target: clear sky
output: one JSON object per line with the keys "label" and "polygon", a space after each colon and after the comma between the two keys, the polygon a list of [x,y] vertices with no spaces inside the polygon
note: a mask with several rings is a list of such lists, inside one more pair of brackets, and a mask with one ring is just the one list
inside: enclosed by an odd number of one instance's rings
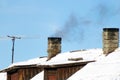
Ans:
{"label": "clear sky", "polygon": [[67,51],[83,49],[98,48],[102,48],[102,29],[105,27],[115,27],[119,28],[120,26],[120,0],[0,0],[0,69],[2,69],[10,65],[11,63],[11,53],[12,43],[11,39],[5,37],[8,35],[21,37],[21,39],[15,41],[15,51],[14,62],[17,62],[43,56],[47,56],[47,38],[52,36],[61,37],[63,38],[62,43],[62,52],[67,52]]}

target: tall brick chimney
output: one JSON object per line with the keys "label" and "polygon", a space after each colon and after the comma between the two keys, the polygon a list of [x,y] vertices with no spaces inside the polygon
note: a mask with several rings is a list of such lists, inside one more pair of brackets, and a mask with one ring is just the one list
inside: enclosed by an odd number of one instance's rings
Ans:
{"label": "tall brick chimney", "polygon": [[49,37],[48,40],[48,51],[47,49],[48,55],[48,60],[49,60],[53,57],[57,55],[57,54],[61,52],[61,40],[63,40],[59,37]]}
{"label": "tall brick chimney", "polygon": [[106,56],[107,55],[112,52],[117,48],[119,47],[119,28],[104,28],[103,31],[103,52]]}

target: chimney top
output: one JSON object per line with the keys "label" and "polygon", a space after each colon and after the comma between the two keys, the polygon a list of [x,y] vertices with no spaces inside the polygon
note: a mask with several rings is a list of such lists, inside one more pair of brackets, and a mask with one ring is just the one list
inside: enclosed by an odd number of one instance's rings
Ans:
{"label": "chimney top", "polygon": [[57,55],[57,54],[61,52],[61,40],[63,40],[59,37],[48,37],[48,51],[47,49],[48,55],[48,60],[49,60],[53,57]]}
{"label": "chimney top", "polygon": [[103,28],[103,51],[105,55],[107,55],[112,52],[117,48],[119,47],[119,28]]}
{"label": "chimney top", "polygon": [[103,28],[104,31],[119,31],[119,28]]}
{"label": "chimney top", "polygon": [[48,37],[48,39],[60,39],[61,41],[61,37]]}

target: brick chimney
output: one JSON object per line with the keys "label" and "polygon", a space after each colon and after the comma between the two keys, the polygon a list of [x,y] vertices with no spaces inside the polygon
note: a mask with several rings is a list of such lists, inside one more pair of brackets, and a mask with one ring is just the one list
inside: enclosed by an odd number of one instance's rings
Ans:
{"label": "brick chimney", "polygon": [[48,51],[47,49],[48,55],[48,60],[49,60],[53,57],[57,55],[57,54],[61,52],[61,40],[63,40],[59,37],[49,37],[48,40]]}
{"label": "brick chimney", "polygon": [[117,48],[119,47],[119,28],[104,28],[103,31],[103,52],[106,56],[107,55],[112,52]]}

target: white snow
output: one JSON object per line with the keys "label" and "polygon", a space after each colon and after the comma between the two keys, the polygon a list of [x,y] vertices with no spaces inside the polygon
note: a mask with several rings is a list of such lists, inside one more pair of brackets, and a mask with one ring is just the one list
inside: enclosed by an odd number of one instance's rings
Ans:
{"label": "white snow", "polygon": [[88,64],[80,70],[78,71],[69,78],[66,80],[120,80],[120,48],[117,49],[117,50],[109,54],[108,56],[104,57],[102,55],[102,58],[97,60],[98,61],[94,62]]}
{"label": "white snow", "polygon": [[21,62],[14,63],[8,67],[18,66],[23,65],[30,65],[39,64],[43,62],[46,62],[47,58],[48,57],[44,57],[42,58],[37,58],[25,61]]}
{"label": "white snow", "polygon": [[[89,50],[84,50],[69,52],[61,53],[57,55],[51,59],[47,61],[47,57],[39,58],[37,58],[26,61],[14,63],[7,68],[9,68],[10,67],[24,65],[31,65],[35,64],[42,65],[50,65],[59,64],[72,63],[79,62],[90,61],[95,60],[99,59],[97,58],[101,56],[103,52],[102,53],[102,49],[87,49]],[[71,58],[83,58],[83,60],[75,61],[68,61],[70,60],[67,60]]]}
{"label": "white snow", "polygon": [[7,73],[0,73],[0,80],[7,80]]}
{"label": "white snow", "polygon": [[[101,56],[103,52],[102,53],[102,49],[89,49],[87,50],[75,51],[71,52],[61,53],[57,55],[48,61],[44,61],[38,64],[39,65],[51,65],[62,64],[69,63],[82,62],[87,61],[96,60]],[[43,79],[44,77],[44,71],[41,72],[31,79],[32,80],[45,80]],[[76,61],[70,61],[67,59],[72,58],[79,58],[82,57],[83,59],[84,60]],[[73,80],[75,80],[74,78]]]}
{"label": "white snow", "polygon": [[[66,80],[120,80],[120,48],[117,49],[113,52],[106,56],[103,53],[102,49],[92,49],[76,51],[71,52],[61,53],[57,55],[51,59],[47,61],[47,57],[31,59],[31,60],[20,62],[15,63],[9,66],[10,67],[22,65],[30,65],[34,64],[41,65],[51,65],[62,64],[71,63],[80,62],[96,60],[96,62],[92,62],[88,64],[80,70],[78,71]],[[31,79],[32,80],[45,80],[43,79],[44,77],[44,71],[41,72]],[[6,73],[0,73],[0,80],[6,80]],[[83,60],[73,61],[71,61],[67,60],[71,58],[83,58]]]}
{"label": "white snow", "polygon": [[[111,53],[107,56],[104,55],[102,49],[92,49],[77,51],[62,53],[61,53],[57,55],[51,59],[47,61],[47,57],[31,59],[31,60],[20,62],[15,63],[9,66],[10,67],[22,65],[30,65],[34,64],[41,65],[51,65],[62,64],[71,63],[80,62],[96,60],[96,62],[92,62],[88,64],[80,70],[78,71],[66,80],[120,80],[120,48],[119,48],[117,49],[113,52]],[[32,78],[31,80],[44,80],[44,71],[41,72]],[[0,73],[0,80],[6,80],[6,75],[7,77],[6,73]],[[83,60],[73,61],[71,61],[67,60],[71,58],[83,58]]]}
{"label": "white snow", "polygon": [[31,79],[29,80],[44,80],[44,71],[43,71],[39,73]]}
{"label": "white snow", "polygon": [[[48,65],[61,64],[71,63],[80,62],[91,61],[99,59],[97,58],[101,56],[103,52],[102,53],[102,49],[87,49],[89,50],[84,50],[72,52],[61,53],[57,55],[50,60],[46,62],[43,62],[42,65]],[[75,61],[68,61],[70,60],[67,60],[71,58],[83,58],[83,60]]]}
{"label": "white snow", "polygon": [[[37,58],[26,61],[14,63],[7,68],[9,68],[10,67],[24,65],[31,65],[35,64],[40,65],[52,65],[63,64],[70,63],[83,62],[96,60],[100,60],[103,59],[104,55],[103,57],[103,53],[102,49],[90,49],[86,50],[82,50],[69,52],[61,53],[57,55],[51,59],[47,61],[47,57],[39,58]],[[31,79],[32,80],[43,80],[44,74],[44,72],[42,72],[40,73]],[[83,58],[83,60],[73,61],[71,61],[67,60],[72,58]]]}

